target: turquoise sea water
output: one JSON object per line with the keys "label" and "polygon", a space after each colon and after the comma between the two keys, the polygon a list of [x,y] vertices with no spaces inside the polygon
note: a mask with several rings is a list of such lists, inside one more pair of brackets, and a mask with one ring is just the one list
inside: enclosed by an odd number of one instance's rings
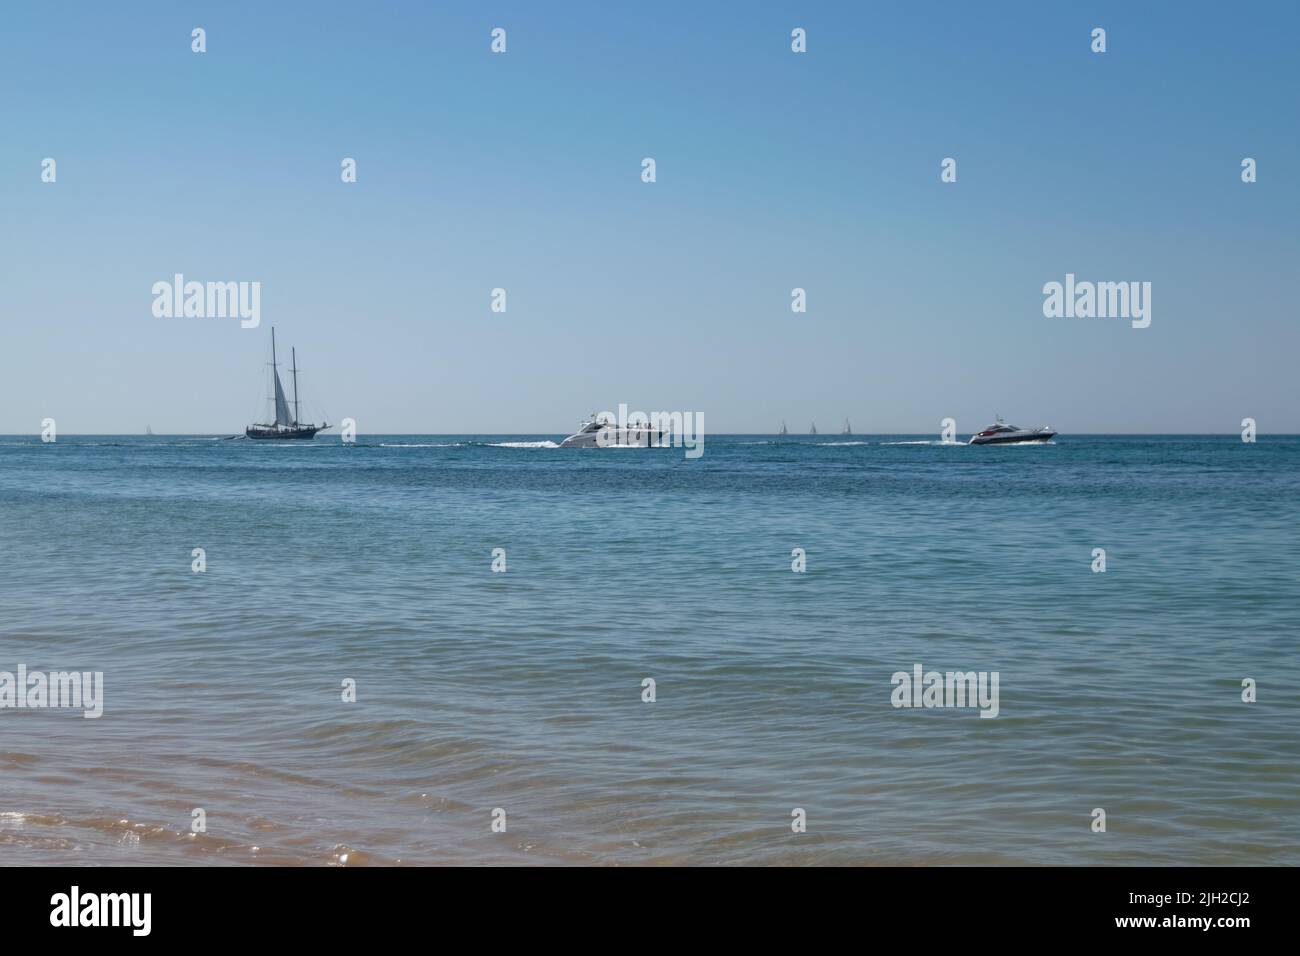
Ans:
{"label": "turquoise sea water", "polygon": [[[1300,438],[1265,436],[1248,445],[1233,437],[1062,436],[1053,445],[992,448],[931,444],[923,436],[707,437],[704,457],[687,461],[680,450],[572,450],[549,447],[559,436],[370,436],[347,448],[333,436],[298,445],[165,437],[0,438],[0,669],[103,671],[104,716],[92,721],[71,710],[0,709],[0,863],[651,863],[828,863],[1255,864],[1300,863]],[[999,716],[982,720],[975,709],[894,709],[891,674],[923,669],[999,672]],[[208,832],[191,836],[193,809],[204,808]],[[792,809],[806,810],[807,833],[791,832]],[[1107,833],[1092,833],[1093,808],[1106,809]],[[506,549],[507,572],[492,573],[492,549]],[[791,572],[793,548],[806,549],[807,572]],[[1242,702],[1242,679],[1257,681],[1258,701]],[[192,572],[192,548],[206,549],[206,572]],[[1093,548],[1106,549],[1107,572],[1093,573]],[[491,832],[494,807],[506,811],[506,833]],[[343,680],[356,680],[357,702],[341,701]],[[642,702],[642,679],[656,681],[656,701]]]}

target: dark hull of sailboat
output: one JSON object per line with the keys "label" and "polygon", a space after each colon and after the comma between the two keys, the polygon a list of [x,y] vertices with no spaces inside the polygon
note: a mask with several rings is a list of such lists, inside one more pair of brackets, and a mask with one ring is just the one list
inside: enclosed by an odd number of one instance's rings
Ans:
{"label": "dark hull of sailboat", "polygon": [[311,440],[323,426],[303,426],[276,428],[257,426],[248,426],[245,433],[247,438],[258,440]]}

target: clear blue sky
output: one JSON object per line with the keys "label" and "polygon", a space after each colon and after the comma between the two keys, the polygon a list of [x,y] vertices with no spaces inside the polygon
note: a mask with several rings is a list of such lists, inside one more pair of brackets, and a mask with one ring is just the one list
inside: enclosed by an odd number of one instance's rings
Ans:
{"label": "clear blue sky", "polygon": [[[51,415],[63,434],[131,431],[237,433],[260,409],[268,326],[297,347],[310,404],[369,432],[569,432],[583,413],[617,406],[704,411],[709,432],[834,428],[847,415],[858,431],[935,432],[946,415],[968,433],[998,413],[1066,431],[1235,431],[1248,414],[1264,432],[1300,431],[1298,349],[1300,5],[1293,3],[672,3],[136,3],[6,4],[0,23],[0,433],[33,433]],[[149,287],[178,271],[195,280],[260,280],[263,327],[246,331],[231,319],[155,319]],[[1044,318],[1041,287],[1070,271],[1082,279],[1151,281],[1153,323],[1142,331],[1121,320]],[[508,54],[489,53],[489,30],[508,30]],[[1108,29],[1108,53],[1088,51],[1093,26]],[[357,159],[359,183],[340,183],[342,157]],[[958,159],[958,183],[938,181],[943,157]],[[809,312],[790,312],[792,287],[808,289]],[[40,183],[42,158],[58,160],[58,183]],[[190,52],[192,27],[207,29],[208,53]],[[1259,182],[1239,181],[1244,156],[1258,160]],[[792,54],[789,34],[807,28],[809,53]],[[640,182],[643,156],[657,159],[658,183]],[[508,312],[488,310],[494,286],[507,288]]]}

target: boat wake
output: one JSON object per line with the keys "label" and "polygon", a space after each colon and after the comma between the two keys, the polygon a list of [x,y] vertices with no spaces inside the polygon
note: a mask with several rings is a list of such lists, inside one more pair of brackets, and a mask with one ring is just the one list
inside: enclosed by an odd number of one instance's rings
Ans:
{"label": "boat wake", "polygon": [[542,441],[501,442],[493,443],[487,443],[488,447],[513,448],[535,449],[540,448],[551,449],[560,447],[558,443],[548,440]]}

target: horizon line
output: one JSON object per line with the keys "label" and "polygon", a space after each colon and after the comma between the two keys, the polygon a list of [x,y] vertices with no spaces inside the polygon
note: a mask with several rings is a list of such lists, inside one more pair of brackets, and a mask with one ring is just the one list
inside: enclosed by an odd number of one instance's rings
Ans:
{"label": "horizon line", "polygon": [[[778,437],[792,439],[814,438],[903,437],[931,435],[935,432],[854,432],[847,434],[836,432],[784,434],[769,432],[744,432],[719,431],[710,433],[716,437]],[[1192,437],[1241,437],[1238,429],[1222,432],[1148,431],[1117,432],[1109,431],[1073,431],[1066,433],[1058,433],[1057,437],[1152,437],[1169,436]],[[360,432],[359,435],[403,437],[439,436],[444,437],[509,437],[514,436],[547,437],[565,432],[496,432],[486,431],[464,432],[421,431],[417,432]],[[128,438],[199,437],[205,438],[242,436],[242,432],[232,433],[220,432],[189,432],[144,434],[139,432],[63,432],[60,437],[124,437]],[[0,438],[41,438],[41,432],[0,433]],[[1257,432],[1257,436],[1270,435],[1276,437],[1300,437],[1300,432]],[[321,433],[323,438],[335,437]]]}

